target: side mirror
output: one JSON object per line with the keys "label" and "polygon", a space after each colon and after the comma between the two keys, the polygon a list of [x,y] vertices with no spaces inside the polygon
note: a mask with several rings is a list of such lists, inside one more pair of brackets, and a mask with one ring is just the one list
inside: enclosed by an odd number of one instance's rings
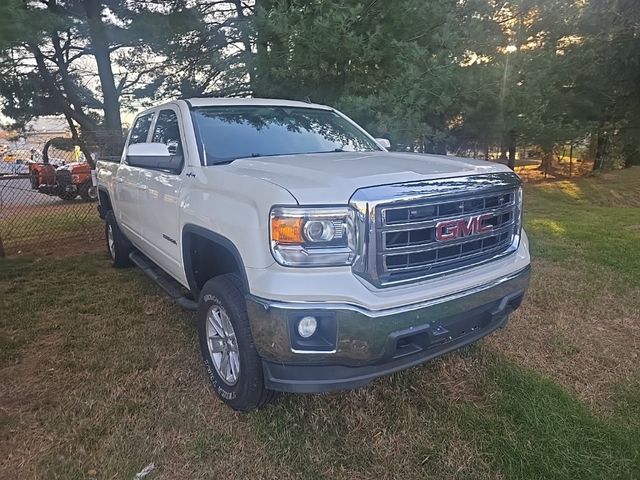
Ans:
{"label": "side mirror", "polygon": [[182,165],[183,159],[181,155],[172,155],[167,145],[163,143],[137,143],[128,146],[127,155],[127,161],[130,165],[145,168],[166,170],[173,171],[178,171]]}
{"label": "side mirror", "polygon": [[390,149],[391,148],[391,144],[389,140],[385,138],[375,138],[375,139],[378,144],[386,149]]}

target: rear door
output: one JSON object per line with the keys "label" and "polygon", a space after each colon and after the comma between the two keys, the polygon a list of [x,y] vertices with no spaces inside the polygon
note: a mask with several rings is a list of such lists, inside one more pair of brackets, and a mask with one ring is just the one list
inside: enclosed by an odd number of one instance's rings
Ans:
{"label": "rear door", "polygon": [[172,172],[156,169],[141,169],[140,184],[145,185],[146,189],[141,192],[142,198],[140,203],[143,217],[142,230],[144,240],[147,244],[145,251],[154,261],[178,280],[182,280],[184,276],[183,270],[181,266],[179,206],[180,191],[183,183],[183,173],[185,160],[183,128],[180,123],[180,115],[178,109],[168,107],[159,111],[152,128],[151,142],[162,143],[168,146],[169,152],[182,158],[182,165],[178,172]]}
{"label": "rear door", "polygon": [[[124,155],[119,166],[115,180],[115,189],[117,200],[117,207],[115,211],[119,225],[128,233],[128,237],[135,243],[140,242],[142,231],[141,219],[139,213],[140,191],[139,186],[140,168],[128,164],[126,155]],[[132,128],[127,145],[127,150],[129,145],[146,142],[150,134],[154,113],[149,113],[140,116],[136,119]]]}

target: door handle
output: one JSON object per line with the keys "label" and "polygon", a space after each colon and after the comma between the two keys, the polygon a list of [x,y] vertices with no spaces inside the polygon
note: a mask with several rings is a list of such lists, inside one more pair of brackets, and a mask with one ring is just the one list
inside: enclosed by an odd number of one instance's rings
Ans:
{"label": "door handle", "polygon": [[143,190],[143,191],[148,189],[148,186],[145,184],[137,184],[137,188],[141,190]]}
{"label": "door handle", "polygon": [[123,183],[124,181],[125,180],[121,177],[116,177],[116,182],[119,183]]}

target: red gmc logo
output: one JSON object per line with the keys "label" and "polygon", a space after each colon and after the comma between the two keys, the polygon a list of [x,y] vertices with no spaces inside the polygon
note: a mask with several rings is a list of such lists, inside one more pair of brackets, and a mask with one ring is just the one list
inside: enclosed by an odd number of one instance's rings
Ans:
{"label": "red gmc logo", "polygon": [[487,213],[485,214],[467,217],[458,219],[443,221],[436,224],[436,241],[447,241],[462,237],[485,233],[493,230],[493,225],[485,223],[495,215]]}

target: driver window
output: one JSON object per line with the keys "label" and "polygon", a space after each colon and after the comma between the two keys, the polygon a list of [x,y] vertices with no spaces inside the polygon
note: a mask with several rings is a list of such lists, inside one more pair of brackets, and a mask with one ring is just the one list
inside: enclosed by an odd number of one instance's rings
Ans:
{"label": "driver window", "polygon": [[146,142],[153,117],[152,113],[138,117],[131,131],[130,139],[129,140],[129,144],[134,144],[139,143]]}
{"label": "driver window", "polygon": [[182,147],[177,115],[173,110],[161,110],[157,119],[153,136],[152,142],[163,143],[167,146],[171,155],[182,155]]}

